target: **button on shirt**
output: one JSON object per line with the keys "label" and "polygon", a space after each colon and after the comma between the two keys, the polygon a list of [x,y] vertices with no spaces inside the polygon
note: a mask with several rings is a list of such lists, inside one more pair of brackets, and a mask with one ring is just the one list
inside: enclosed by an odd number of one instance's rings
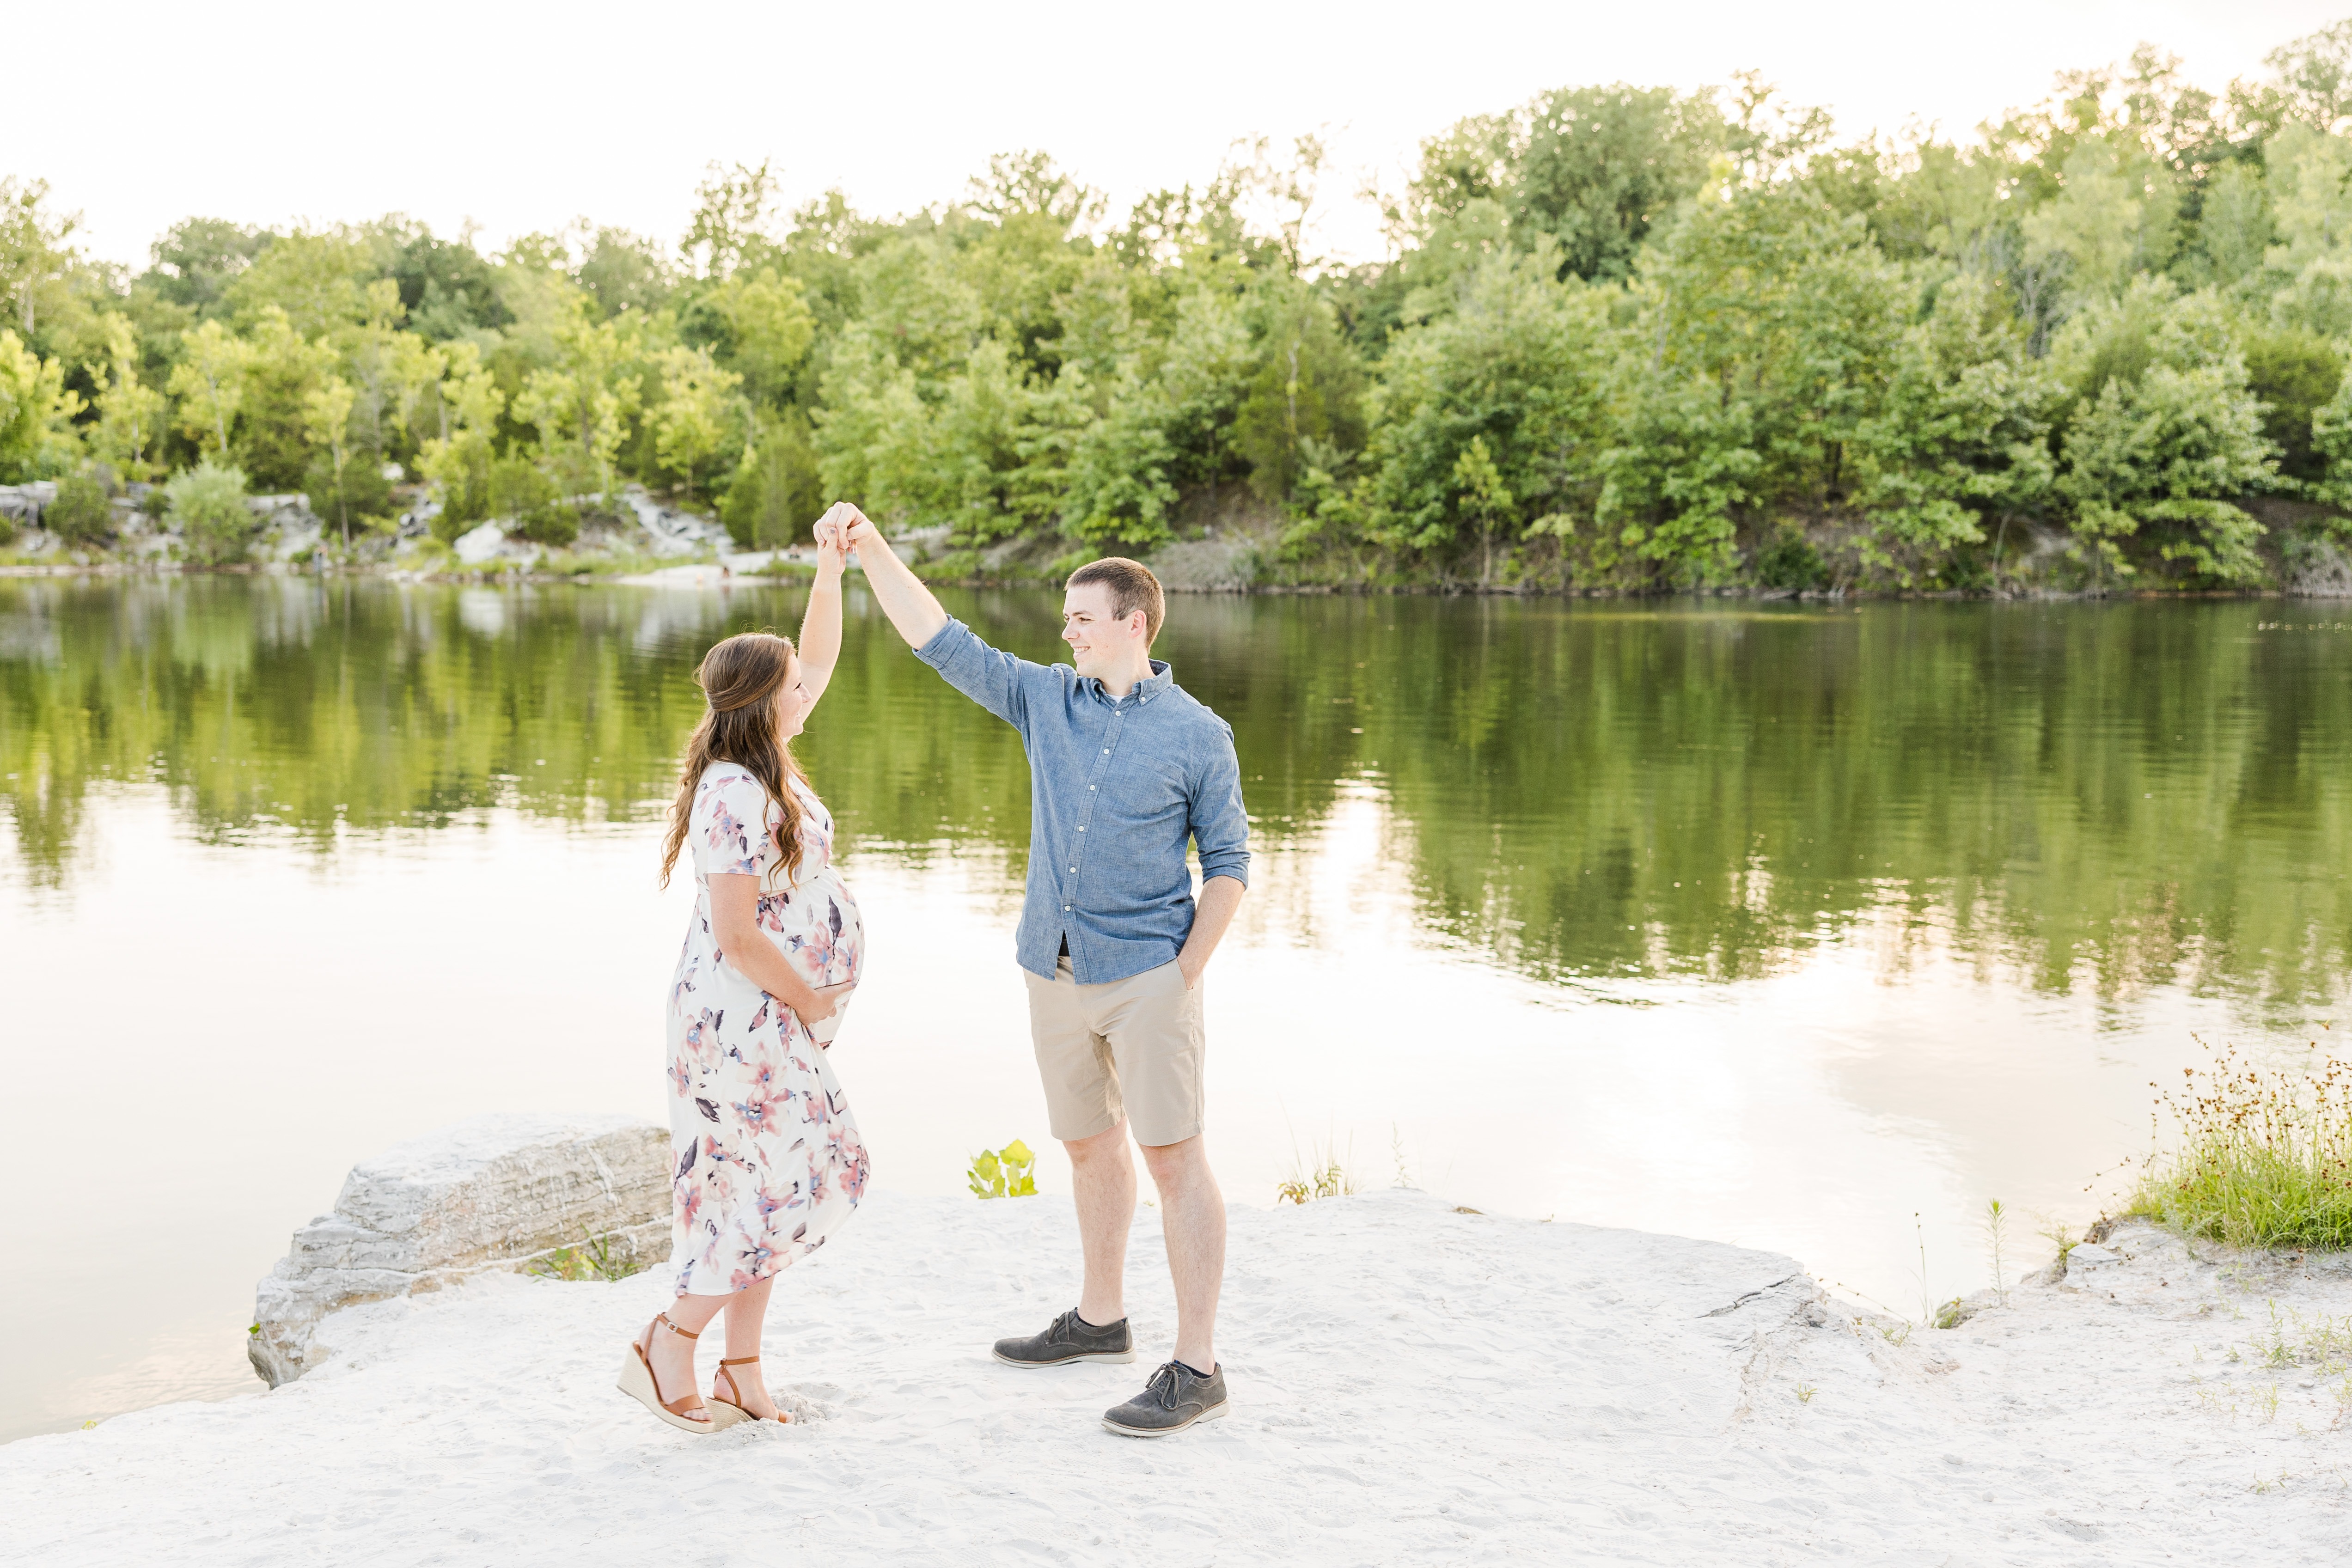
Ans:
{"label": "button on shirt", "polygon": [[951,685],[1019,731],[1031,768],[1032,839],[1025,903],[1015,942],[1023,968],[1050,980],[1065,942],[1077,983],[1118,981],[1174,961],[1190,933],[1195,912],[1186,841],[1197,845],[1202,878],[1229,876],[1246,883],[1248,831],[1230,726],[1175,685],[1168,664],[1151,660],[1151,676],[1121,698],[1066,664],[1041,665],[992,648],[960,621],[951,620],[916,653]]}

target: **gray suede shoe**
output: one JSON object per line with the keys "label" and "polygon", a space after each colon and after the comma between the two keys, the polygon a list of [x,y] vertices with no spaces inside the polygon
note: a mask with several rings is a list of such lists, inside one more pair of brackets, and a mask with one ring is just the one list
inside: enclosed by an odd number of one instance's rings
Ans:
{"label": "gray suede shoe", "polygon": [[1158,1368],[1142,1395],[1105,1413],[1104,1425],[1113,1433],[1138,1437],[1159,1437],[1182,1431],[1197,1422],[1217,1419],[1228,1414],[1229,1406],[1222,1366],[1204,1379],[1182,1363],[1172,1361]]}
{"label": "gray suede shoe", "polygon": [[1045,1331],[1036,1335],[999,1340],[993,1346],[994,1358],[1008,1364],[1033,1367],[1056,1365],[1077,1362],[1132,1362],[1135,1357],[1127,1319],[1101,1328],[1084,1322],[1074,1309],[1056,1317]]}

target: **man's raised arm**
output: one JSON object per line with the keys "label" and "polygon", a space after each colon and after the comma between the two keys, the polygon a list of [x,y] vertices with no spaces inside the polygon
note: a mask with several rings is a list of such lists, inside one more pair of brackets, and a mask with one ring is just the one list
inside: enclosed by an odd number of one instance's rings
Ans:
{"label": "man's raised arm", "polygon": [[845,547],[858,551],[858,559],[876,601],[909,646],[919,649],[929,643],[950,619],[933,595],[883,539],[874,524],[853,506],[842,504],[827,513],[827,522],[839,517],[845,529]]}

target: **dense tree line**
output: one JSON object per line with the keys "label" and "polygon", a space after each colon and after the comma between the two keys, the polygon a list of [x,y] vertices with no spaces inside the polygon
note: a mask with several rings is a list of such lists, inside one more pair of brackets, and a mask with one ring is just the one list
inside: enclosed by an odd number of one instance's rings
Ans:
{"label": "dense tree line", "polygon": [[1408,187],[1386,204],[1391,259],[1341,267],[1312,254],[1320,146],[1246,147],[1205,187],[1159,192],[1114,220],[1099,196],[1041,153],[999,157],[961,199],[887,221],[859,214],[838,194],[780,215],[766,167],[715,172],[677,246],[586,223],[486,256],[405,219],[281,235],[201,218],[173,227],[136,277],[86,259],[39,183],[0,183],[0,480],[60,476],[52,526],[93,542],[112,524],[104,487],[177,474],[167,503],[199,553],[234,522],[234,488],[303,492],[344,538],[363,540],[391,515],[392,464],[432,486],[444,538],[493,516],[559,542],[625,479],[714,507],[747,545],[792,538],[832,495],[933,538],[947,570],[1160,545],[1209,529],[1255,540],[1261,572],[1308,581],[1441,580],[1649,589],[1748,580],[1783,587],[2242,586],[2347,560],[2352,517],[2352,21],[2276,50],[2264,78],[2209,94],[2147,47],[2120,67],[2063,75],[2049,101],[1986,124],[1977,139],[1847,144],[1749,78],[1727,91],[1569,87],[1432,137]]}

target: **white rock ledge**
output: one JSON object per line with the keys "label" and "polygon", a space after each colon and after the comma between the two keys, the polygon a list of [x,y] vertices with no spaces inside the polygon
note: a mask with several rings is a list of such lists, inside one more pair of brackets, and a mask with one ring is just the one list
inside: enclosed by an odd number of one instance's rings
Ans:
{"label": "white rock ledge", "polygon": [[668,1132],[662,1126],[621,1115],[571,1117],[512,1113],[478,1116],[396,1145],[352,1168],[331,1211],[295,1232],[289,1252],[258,1285],[255,1330],[248,1338],[248,1354],[258,1375],[273,1387],[296,1380],[325,1357],[313,1334],[326,1315],[349,1305],[441,1289],[478,1271],[518,1270],[590,1237],[604,1238],[614,1260],[640,1269],[666,1257],[669,1240]]}

